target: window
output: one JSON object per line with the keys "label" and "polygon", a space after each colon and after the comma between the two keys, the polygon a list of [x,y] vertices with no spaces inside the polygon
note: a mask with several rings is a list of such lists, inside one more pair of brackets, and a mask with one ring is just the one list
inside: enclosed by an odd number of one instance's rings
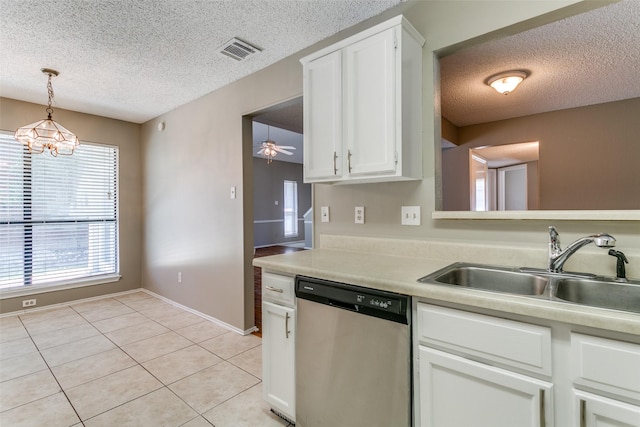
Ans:
{"label": "window", "polygon": [[293,237],[298,236],[298,211],[297,188],[297,181],[288,181],[284,180],[284,237]]}
{"label": "window", "polygon": [[47,153],[32,155],[8,134],[0,134],[0,261],[0,289],[25,289],[29,287],[59,285],[118,273],[118,151],[116,147],[83,143],[72,156],[53,157]]}

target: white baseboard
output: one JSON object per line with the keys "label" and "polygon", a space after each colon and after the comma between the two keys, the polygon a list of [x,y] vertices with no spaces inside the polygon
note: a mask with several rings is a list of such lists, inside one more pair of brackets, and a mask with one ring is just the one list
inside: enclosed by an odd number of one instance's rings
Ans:
{"label": "white baseboard", "polygon": [[178,303],[170,299],[143,288],[138,288],[131,290],[125,291],[98,296],[75,300],[68,302],[48,305],[41,307],[26,309],[0,314],[0,318],[23,314],[43,311],[72,305],[87,302],[110,298],[142,291],[174,306],[196,315],[206,320],[210,321],[231,331],[243,335],[247,335],[259,330],[254,326],[246,330],[240,329],[220,320]]}
{"label": "white baseboard", "polygon": [[229,324],[218,319],[200,312],[196,310],[183,305],[165,297],[143,288],[139,289],[146,293],[164,301],[172,305],[182,309],[205,319],[217,324],[225,328],[242,335],[247,335],[258,330],[255,326],[246,330],[239,329]]}

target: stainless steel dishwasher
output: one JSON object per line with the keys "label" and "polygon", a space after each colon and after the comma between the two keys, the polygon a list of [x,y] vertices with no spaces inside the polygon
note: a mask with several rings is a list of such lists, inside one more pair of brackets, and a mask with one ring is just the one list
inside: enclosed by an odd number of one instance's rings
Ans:
{"label": "stainless steel dishwasher", "polygon": [[295,286],[297,302],[296,371],[296,424],[300,427],[411,427],[412,410],[411,401],[411,301],[409,296],[301,276],[297,276]]}

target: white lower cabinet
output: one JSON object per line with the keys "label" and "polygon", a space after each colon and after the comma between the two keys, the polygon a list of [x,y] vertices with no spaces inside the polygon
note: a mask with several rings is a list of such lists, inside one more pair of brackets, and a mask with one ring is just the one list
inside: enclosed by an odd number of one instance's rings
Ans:
{"label": "white lower cabinet", "polygon": [[295,355],[296,313],[293,277],[263,271],[262,278],[262,363],[263,397],[273,410],[290,420],[295,422]]}
{"label": "white lower cabinet", "polygon": [[550,427],[554,425],[561,427],[640,427],[640,336],[631,334],[617,334],[616,339],[607,336],[605,331],[551,321],[528,320],[518,316],[518,320],[476,313],[462,309],[439,306],[417,301],[414,353],[414,363],[417,386],[414,391],[415,425],[422,427]]}
{"label": "white lower cabinet", "polygon": [[[574,427],[640,427],[640,357],[640,345],[599,337],[577,333],[571,333],[571,353],[574,390]],[[588,388],[589,392],[580,390],[577,388]],[[631,404],[624,401],[636,403]]]}
{"label": "white lower cabinet", "polygon": [[266,401],[271,404],[273,408],[292,420],[295,420],[295,378],[293,369],[295,354],[295,309],[282,306],[267,302],[263,302],[263,365],[264,369],[263,376],[263,393]]}
{"label": "white lower cabinet", "polygon": [[458,427],[462,426],[489,427],[511,426],[526,427],[552,426],[552,384],[498,368],[472,361],[461,357],[420,345],[420,411],[422,415],[421,427]]}
{"label": "white lower cabinet", "polygon": [[574,420],[573,427],[636,427],[640,426],[640,406],[633,405],[585,392],[574,390]]}

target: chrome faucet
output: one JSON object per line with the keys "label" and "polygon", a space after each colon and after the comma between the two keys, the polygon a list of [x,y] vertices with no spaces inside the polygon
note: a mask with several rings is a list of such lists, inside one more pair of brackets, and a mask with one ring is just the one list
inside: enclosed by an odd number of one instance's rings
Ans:
{"label": "chrome faucet", "polygon": [[611,235],[604,233],[583,237],[573,242],[564,250],[561,249],[560,244],[559,235],[555,227],[551,226],[549,228],[549,248],[548,271],[554,273],[562,273],[564,264],[571,255],[587,244],[592,243],[599,247],[606,248],[614,247],[616,243],[616,239]]}

